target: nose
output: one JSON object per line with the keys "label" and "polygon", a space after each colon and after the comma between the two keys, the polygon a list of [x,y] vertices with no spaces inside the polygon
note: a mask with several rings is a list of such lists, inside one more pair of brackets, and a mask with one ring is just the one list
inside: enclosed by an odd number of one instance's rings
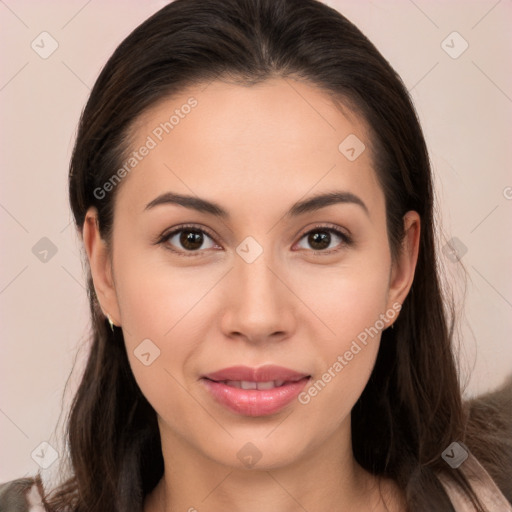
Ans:
{"label": "nose", "polygon": [[221,324],[224,334],[233,339],[242,339],[251,343],[259,343],[286,339],[292,335],[296,327],[296,315],[297,301],[291,291],[286,285],[286,276],[276,268],[271,268],[264,253],[255,261],[249,263],[238,257],[230,274],[225,293],[225,306]]}

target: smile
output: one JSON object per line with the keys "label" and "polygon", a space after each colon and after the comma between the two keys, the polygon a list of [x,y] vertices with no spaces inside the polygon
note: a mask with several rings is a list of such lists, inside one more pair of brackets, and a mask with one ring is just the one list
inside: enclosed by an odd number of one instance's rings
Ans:
{"label": "smile", "polygon": [[228,368],[203,376],[201,380],[210,396],[214,401],[235,413],[250,416],[264,416],[274,414],[280,411],[294,400],[304,388],[310,379],[309,375],[278,366],[268,365],[255,369],[241,366]]}

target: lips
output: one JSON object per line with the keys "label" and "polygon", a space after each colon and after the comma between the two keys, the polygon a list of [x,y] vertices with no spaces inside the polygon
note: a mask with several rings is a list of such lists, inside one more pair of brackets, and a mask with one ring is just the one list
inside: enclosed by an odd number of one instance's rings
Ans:
{"label": "lips", "polygon": [[227,381],[213,381],[216,382],[221,382],[231,387],[248,390],[253,389],[263,390],[268,389],[272,389],[278,387],[280,387],[286,382],[282,380],[268,381],[263,382],[249,381],[241,381],[229,380]]}
{"label": "lips", "polygon": [[301,391],[311,376],[287,368],[271,365],[267,365],[257,368],[252,368],[241,366],[226,368],[206,375],[201,379],[210,395],[219,403],[234,412],[249,416],[263,416],[278,412],[292,401]]}
{"label": "lips", "polygon": [[284,367],[272,365],[268,365],[257,368],[252,368],[244,366],[238,366],[227,368],[206,375],[203,377],[216,382],[227,381],[240,381],[261,383],[273,381],[294,382],[308,376],[307,374],[298,372]]}

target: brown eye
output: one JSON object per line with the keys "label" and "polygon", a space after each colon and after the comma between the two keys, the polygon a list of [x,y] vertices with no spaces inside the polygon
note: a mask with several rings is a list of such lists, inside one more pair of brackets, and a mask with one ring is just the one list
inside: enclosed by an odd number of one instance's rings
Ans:
{"label": "brown eye", "polygon": [[331,236],[329,232],[323,231],[316,231],[308,234],[308,242],[313,249],[317,250],[321,250],[325,249],[329,247],[331,240]]}
{"label": "brown eye", "polygon": [[195,250],[200,249],[203,243],[204,239],[202,232],[186,230],[188,231],[182,231],[180,235],[179,240],[183,247],[188,250]]}
{"label": "brown eye", "polygon": [[351,245],[351,240],[348,235],[334,228],[321,226],[304,234],[298,244],[300,248],[307,249],[311,249],[314,251],[319,251],[331,252],[331,249],[335,251],[341,247]]}
{"label": "brown eye", "polygon": [[173,251],[182,253],[189,252],[197,252],[208,249],[215,248],[216,244],[210,236],[202,230],[197,228],[190,228],[182,227],[162,237],[161,241],[159,242],[169,246]]}

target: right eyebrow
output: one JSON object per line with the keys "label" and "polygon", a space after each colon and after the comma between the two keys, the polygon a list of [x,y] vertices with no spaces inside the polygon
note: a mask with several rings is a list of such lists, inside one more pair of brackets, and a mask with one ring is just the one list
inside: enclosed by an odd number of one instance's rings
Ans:
{"label": "right eyebrow", "polygon": [[214,215],[218,217],[229,218],[228,212],[215,203],[195,196],[183,195],[170,192],[166,192],[158,196],[145,206],[145,210],[151,209],[159,205],[173,204],[196,210],[200,212]]}

